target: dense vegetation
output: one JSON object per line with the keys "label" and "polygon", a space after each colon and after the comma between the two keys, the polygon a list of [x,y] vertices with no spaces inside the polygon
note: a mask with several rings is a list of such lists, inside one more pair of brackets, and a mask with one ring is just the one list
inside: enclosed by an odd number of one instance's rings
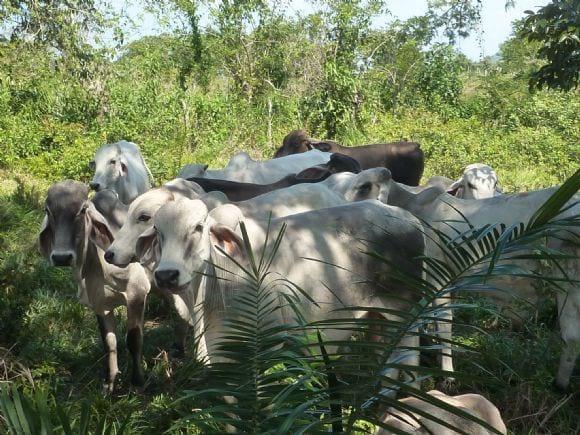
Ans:
{"label": "dense vegetation", "polygon": [[[125,378],[117,397],[102,397],[98,377],[100,347],[94,316],[76,302],[74,284],[68,271],[51,268],[36,254],[35,239],[42,215],[42,198],[48,184],[67,177],[87,181],[90,175],[87,163],[99,145],[123,138],[139,144],[158,183],[171,178],[183,164],[194,161],[220,166],[236,151],[245,150],[256,158],[269,158],[287,132],[297,127],[350,145],[407,138],[421,143],[426,155],[426,175],[456,177],[467,163],[486,162],[496,169],[505,192],[521,191],[558,184],[577,170],[580,159],[580,99],[572,81],[578,75],[577,58],[563,59],[572,79],[560,87],[569,92],[549,90],[550,58],[542,48],[541,28],[529,42],[530,30],[516,21],[512,38],[502,45],[499,55],[473,63],[455,50],[451,43],[473,30],[478,18],[478,3],[464,0],[433,1],[425,15],[379,29],[371,22],[386,9],[383,1],[322,1],[319,12],[306,16],[292,16],[277,2],[248,1],[211,3],[177,0],[154,2],[150,6],[161,19],[179,22],[166,33],[123,43],[123,17],[106,12],[93,0],[76,0],[61,8],[49,8],[35,2],[17,1],[0,4],[0,88],[0,382],[18,385],[31,403],[45,403],[45,409],[70,415],[75,432],[92,431],[115,424],[136,431],[165,431],[196,407],[193,400],[176,402],[187,389],[195,389],[201,368],[190,360],[175,360],[166,353],[171,334],[164,302],[152,298],[146,317],[145,356],[149,376],[144,393],[131,391]],[[461,330],[460,340],[474,350],[458,358],[459,370],[471,374],[457,384],[459,391],[482,392],[499,406],[511,431],[518,433],[571,433],[580,430],[578,396],[562,395],[550,390],[560,349],[553,304],[548,303],[530,318],[523,330],[513,330],[483,302],[477,302],[477,309],[466,310],[460,321],[481,327]],[[578,26],[570,34],[560,42],[574,46],[578,39]],[[529,77],[545,86],[540,90],[529,87]],[[577,13],[573,1],[559,3]],[[447,38],[451,44],[436,43],[438,35]]]}

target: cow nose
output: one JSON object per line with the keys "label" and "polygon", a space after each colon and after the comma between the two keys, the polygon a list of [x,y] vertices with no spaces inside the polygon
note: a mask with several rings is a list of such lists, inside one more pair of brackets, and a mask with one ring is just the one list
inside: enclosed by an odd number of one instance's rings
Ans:
{"label": "cow nose", "polygon": [[114,252],[109,250],[107,250],[104,255],[104,258],[106,262],[112,264],[114,257]]}
{"label": "cow nose", "polygon": [[100,187],[100,183],[96,182],[91,182],[90,181],[89,186],[92,190],[99,191]]}
{"label": "cow nose", "polygon": [[155,279],[157,283],[160,287],[168,286],[172,286],[176,285],[179,275],[179,271],[175,269],[168,269],[164,270],[157,270],[155,273]]}
{"label": "cow nose", "polygon": [[53,253],[51,256],[52,261],[55,266],[68,266],[72,263],[73,255],[72,253]]}

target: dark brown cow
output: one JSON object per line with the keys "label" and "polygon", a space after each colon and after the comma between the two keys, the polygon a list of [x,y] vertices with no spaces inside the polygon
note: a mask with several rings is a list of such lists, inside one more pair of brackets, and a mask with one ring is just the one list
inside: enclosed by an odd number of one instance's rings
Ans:
{"label": "dark brown cow", "polygon": [[390,170],[394,181],[413,186],[418,185],[424,170],[424,154],[418,143],[406,141],[365,145],[354,147],[345,147],[334,141],[328,140],[317,140],[310,138],[304,130],[294,130],[285,137],[282,145],[275,154],[274,158],[282,157],[288,155],[302,153],[312,149],[317,149],[324,152],[342,153],[355,159],[360,163],[362,170],[377,167],[385,167]]}
{"label": "dark brown cow", "polygon": [[361,168],[358,162],[352,158],[335,152],[331,157],[328,163],[306,169],[298,174],[291,174],[274,183],[264,185],[251,183],[242,183],[233,181],[195,177],[187,177],[187,181],[192,181],[196,183],[206,192],[215,191],[219,191],[224,193],[230,201],[244,201],[269,192],[280,189],[303,183],[316,183],[324,180],[333,174],[341,172],[348,172],[359,173]]}

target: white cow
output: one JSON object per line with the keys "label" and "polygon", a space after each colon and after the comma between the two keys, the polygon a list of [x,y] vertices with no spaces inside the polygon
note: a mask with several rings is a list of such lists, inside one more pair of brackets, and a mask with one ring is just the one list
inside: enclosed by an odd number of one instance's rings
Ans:
{"label": "white cow", "polygon": [[178,178],[184,178],[201,177],[234,181],[247,183],[266,184],[274,183],[287,175],[299,173],[305,169],[328,162],[332,154],[315,150],[304,153],[291,155],[280,158],[262,161],[254,161],[246,152],[240,152],[233,156],[225,168],[217,170],[208,170],[207,165],[195,164],[186,165],[178,174]]}
{"label": "white cow", "polygon": [[[160,207],[168,202],[183,198],[202,198],[211,208],[226,201],[225,196],[219,192],[204,193],[202,189],[194,183],[183,179],[175,179],[158,188],[152,189],[137,197],[128,208],[125,221],[116,234],[114,239],[104,254],[104,258],[107,263],[122,268],[129,267],[135,263],[135,244],[141,233],[153,226],[153,218]],[[177,351],[183,352],[188,329],[191,324],[191,318],[187,304],[179,294],[161,291],[161,296],[167,299],[178,314],[181,322],[176,325],[175,334]],[[146,269],[149,279],[153,280],[151,270]]]}
{"label": "white cow", "polygon": [[[459,433],[430,419],[429,416],[439,419],[470,435],[491,435],[495,433],[476,422],[462,417],[435,404],[416,397],[410,397],[398,400],[404,406],[410,406],[421,411],[427,415],[417,413],[413,410],[390,408],[382,416],[381,421],[390,427],[409,434],[424,435],[455,435]],[[450,396],[436,390],[432,390],[426,393],[433,398],[442,402],[446,405],[450,405],[479,419],[488,424],[501,434],[507,434],[507,429],[499,411],[496,406],[484,397],[478,394],[467,394],[455,396]],[[376,431],[374,435],[386,435],[392,432],[387,429],[381,428]]]}
{"label": "white cow", "polygon": [[459,179],[449,186],[448,193],[459,198],[468,199],[483,199],[501,195],[502,191],[498,183],[498,177],[496,173],[490,166],[480,163],[475,163],[467,166]]}
{"label": "white cow", "polygon": [[122,140],[116,143],[104,145],[97,150],[94,160],[90,162],[90,168],[96,172],[89,186],[94,190],[99,191],[105,189],[110,189],[114,191],[118,194],[120,200],[125,204],[131,203],[136,197],[150,189],[153,178],[150,171],[143,158],[137,145],[134,143]]}
{"label": "white cow", "polygon": [[336,206],[349,202],[360,201],[368,199],[377,199],[380,194],[380,190],[385,184],[385,177],[390,178],[390,172],[384,168],[373,168],[362,171],[358,174],[348,173],[333,174],[324,181],[310,184],[299,184],[263,194],[248,200],[233,203],[241,210],[244,216],[255,219],[266,219],[270,217],[276,218],[318,209]]}
{"label": "white cow", "polygon": [[[313,304],[298,291],[299,307],[307,322],[340,317],[361,317],[373,310],[349,311],[333,311],[344,306],[351,306],[408,310],[410,303],[419,297],[413,290],[391,280],[390,273],[393,262],[397,263],[397,270],[419,279],[422,273],[421,261],[418,256],[423,252],[424,242],[420,222],[409,213],[401,209],[387,206],[377,201],[363,201],[355,203],[298,214],[265,222],[245,219],[248,235],[256,252],[262,249],[270,225],[270,241],[285,224],[286,231],[263,285],[273,292],[288,293],[287,280],[305,291],[317,304]],[[166,203],[155,216],[155,225],[140,236],[136,251],[143,264],[155,264],[155,283],[160,287],[181,294],[187,294],[191,306],[202,307],[195,313],[196,335],[203,335],[205,347],[211,362],[218,336],[223,333],[223,311],[231,301],[231,292],[242,292],[246,281],[234,278],[244,275],[235,263],[247,265],[248,257],[239,232],[228,226],[213,219],[204,203],[199,200],[182,200]],[[287,306],[274,314],[279,322],[294,323],[296,319],[291,308]],[[327,332],[330,340],[347,340],[352,331],[331,330]],[[405,336],[404,345],[418,346],[418,336]],[[409,365],[417,364],[417,351],[408,351]],[[382,262],[364,252],[373,251],[390,261]],[[223,206],[241,214],[236,207],[230,204]]]}
{"label": "white cow", "polygon": [[146,298],[150,289],[150,281],[143,267],[136,263],[126,268],[120,268],[107,263],[103,259],[104,250],[114,237],[105,219],[88,199],[88,187],[81,183],[69,180],[53,184],[48,191],[45,206],[46,213],[39,237],[40,252],[55,266],[72,266],[78,286],[78,297],[80,302],[95,312],[105,350],[106,377],[105,386],[107,391],[112,391],[118,372],[114,308],[123,305],[127,307],[127,346],[132,357],[132,384],[141,386],[144,382],[142,364],[143,318]]}
{"label": "white cow", "polygon": [[[533,215],[551,196],[557,189],[552,188],[529,192],[477,200],[458,199],[452,196],[441,194],[442,190],[436,186],[415,194],[397,183],[389,181],[382,191],[381,201],[407,210],[453,239],[460,233],[468,230],[469,226],[463,220],[464,216],[475,228],[481,228],[487,225],[503,224],[508,227],[529,221]],[[580,347],[580,289],[577,283],[562,284],[566,291],[558,291],[556,295],[559,317],[560,333],[565,345],[560,361],[556,382],[559,387],[567,388]],[[552,249],[561,250],[571,255],[569,259],[558,261],[563,271],[571,278],[577,281],[580,277],[579,247],[580,237],[580,227],[567,229],[566,233],[554,234],[548,238],[548,246]],[[505,277],[505,279],[495,278],[491,281],[493,285],[504,290],[485,294],[503,306],[513,306],[511,294],[535,304],[539,296],[528,278]],[[580,195],[576,194],[567,210],[558,217],[564,218],[580,215]],[[535,261],[517,261],[518,266],[530,274],[541,269],[542,265]],[[427,255],[446,260],[443,254],[435,244],[428,242],[426,250]],[[443,369],[452,370],[451,358],[446,357],[443,361]],[[557,267],[549,275],[560,275]],[[561,240],[561,236],[573,242]],[[448,261],[449,265],[453,267],[453,263]]]}

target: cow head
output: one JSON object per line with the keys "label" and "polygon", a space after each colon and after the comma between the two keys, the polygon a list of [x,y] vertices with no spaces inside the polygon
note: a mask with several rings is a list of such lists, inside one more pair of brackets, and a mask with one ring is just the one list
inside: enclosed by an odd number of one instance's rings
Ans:
{"label": "cow head", "polygon": [[129,171],[127,157],[122,154],[119,144],[109,144],[101,147],[97,152],[94,159],[89,164],[90,169],[94,171],[93,179],[90,183],[90,187],[97,192],[104,189],[109,189],[116,190],[119,183],[123,178],[127,177]]}
{"label": "cow head", "polygon": [[113,240],[113,236],[106,220],[97,210],[92,202],[88,200],[88,189],[86,185],[72,180],[68,180],[51,185],[49,189],[45,203],[45,215],[39,237],[39,245],[41,254],[55,266],[77,266],[84,249],[84,245],[89,239],[104,250]]}
{"label": "cow head", "polygon": [[274,158],[286,156],[292,154],[304,153],[310,150],[315,149],[325,152],[335,152],[339,151],[339,146],[336,142],[328,140],[316,140],[309,137],[308,136],[305,130],[292,130],[283,140],[283,144],[275,153]]}
{"label": "cow head", "polygon": [[202,190],[196,183],[178,178],[166,184],[159,188],[153,189],[141,195],[134,200],[129,207],[126,219],[123,225],[117,234],[115,240],[105,253],[105,260],[110,263],[120,267],[124,267],[136,260],[135,255],[135,248],[137,240],[141,234],[150,229],[153,225],[154,218],[159,209],[164,205],[181,197],[192,198],[197,198]]}
{"label": "cow head", "polygon": [[481,163],[467,165],[461,177],[448,188],[447,193],[459,198],[468,199],[482,199],[500,195],[502,191],[498,183],[498,177],[494,170],[489,166]]}
{"label": "cow head", "polygon": [[352,178],[344,194],[346,201],[359,201],[369,199],[377,199],[386,203],[388,196],[390,187],[392,180],[391,172],[385,168],[371,168],[363,171],[353,177]]}
{"label": "cow head", "polygon": [[144,262],[151,262],[155,264],[154,275],[157,286],[177,293],[192,283],[196,279],[200,279],[208,262],[213,255],[228,256],[240,261],[244,256],[244,249],[242,240],[231,227],[217,222],[211,217],[205,204],[200,200],[188,200],[184,199],[166,204],[158,212],[155,217],[155,226],[139,237],[136,248],[137,256]]}
{"label": "cow head", "polygon": [[362,170],[357,160],[343,154],[337,153],[332,153],[330,159],[327,163],[311,167],[304,170],[297,174],[296,175],[296,179],[303,179],[322,180],[333,174],[345,172],[349,172],[357,174]]}

